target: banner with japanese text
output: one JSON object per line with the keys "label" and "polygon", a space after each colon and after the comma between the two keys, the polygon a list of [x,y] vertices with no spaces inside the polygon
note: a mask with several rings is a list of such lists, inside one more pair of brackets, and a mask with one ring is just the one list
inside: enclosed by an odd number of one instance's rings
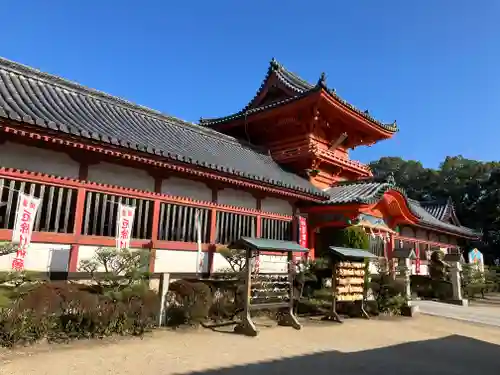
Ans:
{"label": "banner with japanese text", "polygon": [[135,212],[135,207],[130,206],[126,205],[120,203],[119,206],[117,219],[116,238],[116,249],[125,249],[130,247],[131,233],[134,220]]}
{"label": "banner with japanese text", "polygon": [[12,269],[18,271],[24,270],[24,264],[27,253],[28,247],[31,242],[33,227],[35,219],[41,200],[32,196],[27,195],[23,193],[19,193],[19,197],[14,224],[12,239],[11,243],[18,245],[18,248],[15,257],[12,262]]}
{"label": "banner with japanese text", "polygon": [[299,245],[305,248],[308,248],[308,241],[307,224],[307,220],[304,216],[300,216],[298,217],[299,231]]}
{"label": "banner with japanese text", "polygon": [[[301,215],[297,216],[298,228],[298,241],[299,245],[305,248],[308,248],[308,236],[307,219]],[[300,255],[296,255],[294,260],[298,261],[301,257]],[[302,257],[306,258],[308,254],[302,254]]]}

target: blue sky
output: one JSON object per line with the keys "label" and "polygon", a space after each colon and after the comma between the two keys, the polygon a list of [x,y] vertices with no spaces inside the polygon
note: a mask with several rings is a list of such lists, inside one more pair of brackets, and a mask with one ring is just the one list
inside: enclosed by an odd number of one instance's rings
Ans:
{"label": "blue sky", "polygon": [[353,157],[366,162],[385,156],[399,156],[422,161],[427,167],[435,167],[448,155],[458,155],[481,160],[499,160],[500,138],[499,110],[500,106],[500,0],[423,0],[416,2],[392,0],[269,1],[259,0],[168,1],[68,0],[0,0],[2,12],[0,55],[190,121],[205,117],[226,115],[241,109],[256,93],[272,56],[305,79],[315,82],[323,70],[327,73],[328,85],[335,88],[344,99],[384,121],[398,120],[400,131],[393,139],[354,152]]}

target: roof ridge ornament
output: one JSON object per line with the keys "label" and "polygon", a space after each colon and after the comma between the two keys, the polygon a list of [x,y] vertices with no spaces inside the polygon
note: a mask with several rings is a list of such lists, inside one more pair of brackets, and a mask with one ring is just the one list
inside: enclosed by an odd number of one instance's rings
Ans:
{"label": "roof ridge ornament", "polygon": [[273,56],[270,62],[270,64],[271,68],[277,70],[281,68],[281,65]]}
{"label": "roof ridge ornament", "polygon": [[391,186],[395,186],[396,184],[395,178],[394,177],[394,173],[390,171],[386,177],[386,183],[390,185]]}
{"label": "roof ridge ornament", "polygon": [[326,81],[326,73],[324,72],[323,71],[320,75],[319,80],[318,78],[317,86],[321,87],[326,89],[327,86]]}

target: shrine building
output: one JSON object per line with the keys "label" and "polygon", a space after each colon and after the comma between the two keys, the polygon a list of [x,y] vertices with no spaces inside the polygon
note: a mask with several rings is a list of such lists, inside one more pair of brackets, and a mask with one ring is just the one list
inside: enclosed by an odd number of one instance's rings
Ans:
{"label": "shrine building", "polygon": [[[299,218],[306,218],[306,238],[311,258],[330,246],[333,232],[349,225],[362,225],[370,235],[371,251],[380,257],[390,257],[395,248],[415,249],[414,273],[426,273],[426,263],[431,250],[438,249],[456,252],[470,240],[478,238],[478,234],[460,224],[451,201],[422,203],[409,199],[393,180],[376,181],[367,165],[350,159],[350,150],[391,138],[398,130],[396,123],[383,123],[348,103],[327,86],[324,73],[315,84],[306,82],[273,59],[257,93],[240,111],[220,118],[202,118],[198,124],[189,123],[110,95],[5,59],[0,59],[0,241],[11,241],[19,191],[42,199],[35,221],[32,242],[26,254],[26,269],[41,271],[77,271],[81,260],[91,258],[98,247],[115,247],[118,202],[135,207],[131,247],[150,249],[150,270],[157,272],[195,272],[198,241],[204,253],[204,272],[215,272],[228,268],[224,258],[215,252],[216,245],[227,244],[244,236],[293,241],[299,238]],[[10,270],[13,254],[0,256],[0,270]],[[264,255],[271,262],[282,264],[280,256],[271,252]],[[197,214],[201,217],[201,239],[193,224]]]}

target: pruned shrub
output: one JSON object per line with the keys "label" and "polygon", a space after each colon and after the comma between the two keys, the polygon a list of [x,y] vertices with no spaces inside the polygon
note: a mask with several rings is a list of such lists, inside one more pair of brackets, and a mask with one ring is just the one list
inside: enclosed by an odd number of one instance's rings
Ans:
{"label": "pruned shrub", "polygon": [[389,272],[381,272],[378,274],[372,275],[371,278],[370,287],[373,293],[374,298],[377,304],[377,309],[380,314],[401,315],[403,307],[408,303],[407,299],[405,295],[405,280],[393,279]]}
{"label": "pruned shrub", "polygon": [[72,339],[93,338],[101,338],[115,334],[122,335],[141,335],[153,328],[156,324],[158,297],[154,292],[141,288],[133,288],[123,291],[118,295],[113,297],[95,293],[90,286],[63,282],[54,282],[41,284],[34,288],[8,308],[2,309],[0,315],[0,346],[12,347],[16,345],[33,343],[41,339],[45,338],[52,342],[68,341]]}
{"label": "pruned shrub", "polygon": [[208,318],[210,309],[212,305],[212,293],[210,287],[202,282],[195,281],[193,282],[186,280],[178,280],[170,284],[167,300],[167,325],[174,326],[178,326],[184,324],[196,325],[204,321]]}

